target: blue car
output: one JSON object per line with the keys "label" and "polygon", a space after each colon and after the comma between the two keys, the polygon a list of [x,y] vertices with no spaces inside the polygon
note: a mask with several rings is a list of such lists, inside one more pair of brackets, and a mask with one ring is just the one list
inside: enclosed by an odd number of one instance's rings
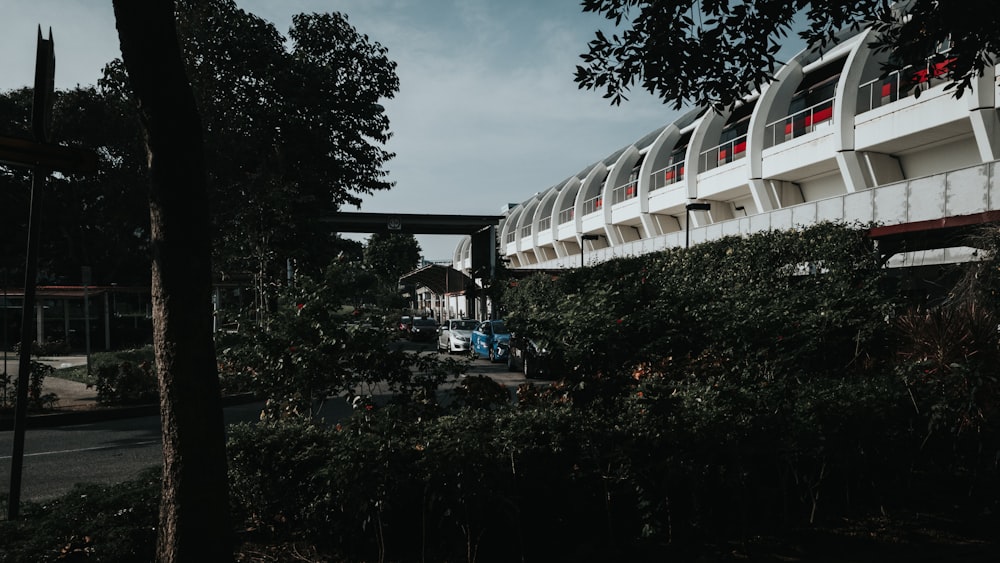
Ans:
{"label": "blue car", "polygon": [[474,359],[480,357],[488,357],[491,362],[504,361],[507,356],[511,335],[505,326],[503,320],[490,320],[481,322],[471,334],[471,354]]}

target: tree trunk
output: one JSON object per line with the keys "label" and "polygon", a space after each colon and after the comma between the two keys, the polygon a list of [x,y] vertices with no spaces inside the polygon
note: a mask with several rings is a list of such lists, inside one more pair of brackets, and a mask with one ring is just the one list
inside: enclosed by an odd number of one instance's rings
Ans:
{"label": "tree trunk", "polygon": [[149,167],[152,258],[152,292],[155,354],[159,379],[164,464],[157,561],[233,561],[228,497],[224,430],[212,330],[210,221],[201,123],[176,36],[173,0],[113,0],[122,54],[143,125]]}

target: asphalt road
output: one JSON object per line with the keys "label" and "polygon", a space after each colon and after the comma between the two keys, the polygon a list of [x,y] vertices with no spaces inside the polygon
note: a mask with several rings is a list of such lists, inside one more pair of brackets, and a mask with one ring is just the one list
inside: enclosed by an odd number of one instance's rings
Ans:
{"label": "asphalt road", "polygon": [[[117,483],[131,479],[144,469],[161,463],[160,427],[158,416],[146,416],[79,425],[28,430],[25,439],[25,454],[22,476],[21,501],[41,502],[68,493],[76,483]],[[525,382],[524,375],[507,371],[505,364],[493,364],[481,358],[472,364],[469,374],[486,374],[506,386],[512,394],[519,384]],[[7,493],[10,487],[11,457],[13,432],[0,432],[0,491]],[[258,420],[261,406],[260,402],[225,408],[226,423]],[[322,415],[327,421],[345,417],[351,410],[344,402],[333,400],[326,405]],[[424,344],[401,342],[400,345],[409,350],[433,350],[434,343]]]}
{"label": "asphalt road", "polygon": [[[145,416],[78,425],[28,430],[25,437],[25,451],[21,491],[21,501],[40,502],[68,493],[76,483],[116,483],[132,479],[143,469],[161,464],[160,422],[158,416]],[[0,484],[4,493],[9,492],[13,432],[0,432]],[[257,403],[226,408],[226,421],[233,422],[258,419],[261,404]]]}

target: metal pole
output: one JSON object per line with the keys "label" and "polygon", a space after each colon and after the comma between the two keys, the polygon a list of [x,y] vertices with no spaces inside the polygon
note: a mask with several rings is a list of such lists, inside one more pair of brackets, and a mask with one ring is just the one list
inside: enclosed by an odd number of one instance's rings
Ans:
{"label": "metal pole", "polygon": [[91,376],[91,344],[89,298],[89,286],[91,282],[91,269],[87,266],[82,267],[84,309],[85,339],[86,361],[86,373]]}
{"label": "metal pole", "polygon": [[19,356],[17,393],[15,407],[14,436],[11,460],[11,471],[8,516],[8,521],[18,518],[21,488],[28,393],[28,384],[31,366],[30,361],[34,317],[32,313],[35,303],[40,212],[42,200],[42,190],[46,173],[33,170],[30,200],[29,226],[22,312],[21,338]]}
{"label": "metal pole", "polygon": [[8,331],[8,301],[7,297],[8,271],[6,267],[4,267],[3,272],[3,352],[4,356],[3,365],[3,374],[6,379],[8,372],[8,364],[7,353],[9,348]]}
{"label": "metal pole", "polygon": [[690,228],[691,212],[690,208],[686,208],[686,241],[685,248],[689,248],[690,244]]}
{"label": "metal pole", "polygon": [[686,243],[685,248],[689,248],[690,242],[690,233],[691,211],[708,211],[711,207],[709,203],[705,202],[692,202],[685,205],[686,214]]}

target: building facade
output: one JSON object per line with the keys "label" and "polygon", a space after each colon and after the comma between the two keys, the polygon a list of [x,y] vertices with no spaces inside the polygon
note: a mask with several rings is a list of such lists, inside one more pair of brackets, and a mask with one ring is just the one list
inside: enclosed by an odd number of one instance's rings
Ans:
{"label": "building facade", "polygon": [[[1000,155],[1000,123],[995,66],[958,99],[944,81],[949,45],[941,45],[937,56],[881,77],[886,55],[871,50],[872,31],[848,36],[824,52],[802,51],[776,72],[775,80],[725,114],[696,108],[522,203],[510,207],[498,231],[499,253],[512,268],[568,268],[621,256],[641,254],[717,238],[829,221],[883,225],[901,225],[995,212],[1000,208],[996,163]],[[892,259],[895,265],[943,263],[968,259],[968,249],[952,248],[899,254]],[[456,247],[453,263],[458,270],[469,270],[469,240]]]}

